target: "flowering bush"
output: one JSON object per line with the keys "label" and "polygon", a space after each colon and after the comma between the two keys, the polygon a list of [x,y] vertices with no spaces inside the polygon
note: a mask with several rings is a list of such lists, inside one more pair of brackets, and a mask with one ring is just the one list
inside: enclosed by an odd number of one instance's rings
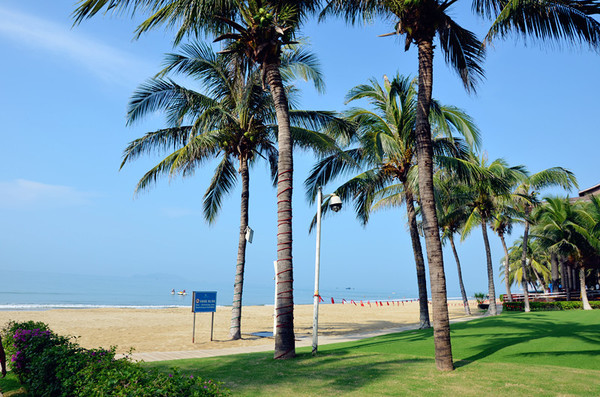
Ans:
{"label": "flowering bush", "polygon": [[184,376],[175,369],[169,374],[145,370],[139,364],[131,362],[127,358],[115,359],[115,349],[84,349],[66,337],[54,334],[46,324],[33,322],[21,323],[11,322],[3,331],[3,337],[7,352],[10,356],[10,366],[21,383],[32,396],[149,396],[191,396],[219,396],[228,395],[228,391],[222,388],[220,384],[191,375]]}

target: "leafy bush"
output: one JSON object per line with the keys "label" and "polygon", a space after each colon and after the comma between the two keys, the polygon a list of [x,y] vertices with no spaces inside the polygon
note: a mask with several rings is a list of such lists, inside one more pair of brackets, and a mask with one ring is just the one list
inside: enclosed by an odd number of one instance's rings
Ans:
{"label": "leafy bush", "polygon": [[484,302],[487,298],[487,294],[480,292],[476,293],[474,293],[474,297],[476,300],[478,304],[480,304]]}
{"label": "leafy bush", "polygon": [[[544,311],[567,310],[571,310],[582,309],[582,305],[581,301],[557,301],[553,302],[530,302],[530,311]],[[510,311],[524,311],[524,302],[503,302],[503,310]],[[600,309],[600,301],[589,301],[590,304],[593,309]]]}
{"label": "leafy bush", "polygon": [[46,324],[33,322],[17,323],[12,322],[3,331],[7,353],[11,356],[10,365],[15,375],[32,396],[140,396],[221,396],[229,393],[210,380],[206,381],[192,375],[183,376],[175,369],[170,375],[147,370],[125,358],[115,359],[115,349],[84,349],[66,337],[54,334]]}

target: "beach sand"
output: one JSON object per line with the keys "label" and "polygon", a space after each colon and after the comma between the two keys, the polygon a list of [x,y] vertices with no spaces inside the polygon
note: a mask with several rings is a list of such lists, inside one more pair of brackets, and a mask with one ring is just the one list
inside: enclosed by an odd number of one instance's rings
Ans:
{"label": "beach sand", "polygon": [[[228,348],[233,347],[262,345],[273,343],[273,339],[251,335],[256,332],[273,332],[273,306],[248,306],[243,308],[242,329],[242,339],[235,341],[229,340],[229,331],[231,312],[231,307],[218,307],[214,317],[214,340],[210,341],[211,313],[196,313],[196,343],[192,343],[193,314],[190,308],[146,309],[131,309],[109,308],[36,311],[0,311],[0,327],[4,327],[8,321],[41,321],[49,324],[52,330],[59,334],[77,336],[77,343],[86,348],[92,348],[116,346],[118,353],[126,353],[132,348],[137,352],[165,352]],[[419,323],[419,308],[417,302],[408,302],[398,305],[388,305],[384,301],[383,306],[367,305],[363,307],[350,304],[321,304],[319,311],[319,335],[339,335],[361,333],[384,330]],[[313,305],[296,305],[294,313],[296,337],[309,336],[312,332]],[[449,312],[451,318],[465,317],[464,310],[460,302],[450,301]],[[472,312],[477,312],[476,305],[473,301],[471,305]]]}

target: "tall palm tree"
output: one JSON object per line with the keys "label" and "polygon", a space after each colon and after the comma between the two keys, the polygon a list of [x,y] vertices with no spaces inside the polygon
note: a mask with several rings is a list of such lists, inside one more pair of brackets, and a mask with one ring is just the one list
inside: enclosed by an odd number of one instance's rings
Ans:
{"label": "tall palm tree", "polygon": [[[437,37],[446,59],[458,72],[468,90],[472,90],[483,73],[480,65],[483,57],[482,49],[474,35],[461,27],[446,14],[448,9],[456,0],[391,1],[387,0],[328,0],[323,15],[330,13],[340,15],[353,23],[361,19],[369,20],[379,15],[397,20],[395,33],[405,35],[405,49],[412,43],[418,45],[419,75],[419,112],[417,124],[420,147],[418,154],[421,170],[419,174],[427,248],[432,279],[432,296],[434,313],[439,310],[436,331],[436,365],[440,370],[453,370],[445,293],[445,279],[443,271],[443,259],[437,231],[437,220],[434,207],[432,154],[427,113],[433,85],[433,39]],[[526,0],[473,0],[472,7],[475,12],[492,18],[494,22],[486,39],[490,41],[494,37],[503,36],[515,30],[529,36],[545,39],[566,39],[577,45],[584,42],[597,49],[600,47],[600,24],[589,15],[599,14],[600,5],[589,0],[546,0],[542,2],[533,2]]]}
{"label": "tall palm tree", "polygon": [[[348,119],[357,125],[357,133],[353,140],[347,143],[349,148],[345,153],[333,155],[322,160],[314,167],[306,182],[310,200],[316,193],[317,188],[344,174],[358,172],[334,191],[344,200],[354,200],[358,219],[364,224],[368,222],[371,212],[383,208],[405,204],[416,267],[420,307],[420,328],[430,328],[425,266],[417,223],[415,204],[418,193],[415,180],[416,160],[415,120],[417,103],[415,81],[398,75],[391,82],[385,75],[383,86],[373,79],[367,84],[356,86],[346,95],[346,103],[366,99],[373,109],[355,108],[347,112]],[[469,116],[455,107],[443,106],[434,101],[430,115],[431,121],[435,128],[436,136],[433,142],[436,162],[441,166],[451,162],[451,156],[464,157],[467,151],[461,140],[453,138],[452,131],[461,134],[474,146],[479,145],[479,131]],[[327,212],[327,201],[322,208]]]}
{"label": "tall palm tree", "polygon": [[307,16],[318,9],[320,0],[204,0],[81,0],[74,16],[76,24],[104,10],[116,12],[131,11],[148,12],[151,16],[136,29],[139,35],[162,24],[177,26],[176,43],[188,34],[217,34],[226,32],[217,39],[230,41],[228,50],[245,54],[248,60],[259,64],[263,75],[263,80],[268,86],[274,102],[278,127],[278,136],[277,223],[277,288],[276,315],[277,327],[274,357],[283,359],[295,357],[295,342],[293,320],[292,209],[293,163],[289,106],[280,71],[282,47],[287,44],[292,44],[297,31]]}
{"label": "tall palm tree", "polygon": [[419,165],[418,175],[423,221],[423,229],[427,250],[432,293],[436,365],[439,370],[453,370],[443,256],[436,213],[433,178],[434,167],[433,160],[433,150],[429,117],[433,83],[433,60],[434,38],[438,38],[447,63],[457,71],[467,91],[474,91],[478,81],[483,77],[483,70],[481,66],[484,56],[480,42],[473,33],[461,27],[448,13],[450,7],[455,1],[422,0],[417,1],[357,0],[328,0],[322,15],[333,14],[342,16],[352,23],[378,16],[396,19],[395,34],[405,35],[405,50],[415,43],[418,49],[418,101],[416,117],[416,152]]}
{"label": "tall palm tree", "polygon": [[471,180],[464,196],[459,198],[469,209],[469,215],[463,228],[462,238],[464,239],[475,227],[481,226],[486,256],[488,283],[489,306],[488,313],[492,315],[497,315],[496,299],[491,252],[487,231],[487,227],[498,207],[498,203],[510,198],[511,189],[519,179],[525,176],[526,172],[523,166],[515,166],[511,167],[502,159],[497,159],[489,163],[484,155],[478,159],[473,155],[470,161],[479,167],[483,176]]}
{"label": "tall palm tree", "polygon": [[[523,238],[523,255],[521,261],[524,277],[528,277],[525,271],[529,228],[530,226],[530,218],[531,212],[539,202],[538,198],[540,190],[549,187],[557,186],[569,191],[573,187],[577,187],[577,180],[572,172],[561,167],[553,167],[528,176],[515,188],[514,195],[514,203],[523,215],[525,224]],[[524,300],[525,312],[530,312],[528,292],[526,287],[524,290]]]}
{"label": "tall palm tree", "polygon": [[[162,175],[180,173],[184,176],[191,175],[197,167],[214,158],[220,159],[211,182],[204,196],[204,216],[208,222],[214,222],[220,210],[223,196],[231,191],[239,176],[242,182],[240,227],[230,333],[233,339],[241,339],[242,299],[246,250],[246,233],[249,215],[249,201],[250,165],[260,158],[266,159],[271,167],[272,176],[276,179],[278,154],[275,144],[277,136],[274,107],[271,98],[262,88],[260,74],[257,69],[243,70],[244,65],[232,56],[215,54],[209,46],[198,43],[181,46],[181,53],[167,55],[165,62],[166,66],[161,75],[146,82],[135,92],[129,106],[128,123],[133,123],[158,110],[166,114],[169,127],[149,133],[129,144],[125,151],[121,167],[143,154],[156,151],[173,151],[142,177],[135,191],[146,189]],[[331,138],[309,128],[331,126],[336,117],[330,112],[303,111],[291,110],[292,122],[291,130],[299,146],[313,149],[322,153],[330,153],[335,144]],[[292,73],[294,69],[305,69],[317,74],[312,56],[302,51],[289,52],[284,58],[285,74]],[[200,81],[208,95],[184,87],[164,77],[167,73],[187,76]],[[288,92],[293,92],[293,87],[288,87]],[[235,160],[238,164],[236,174]]]}

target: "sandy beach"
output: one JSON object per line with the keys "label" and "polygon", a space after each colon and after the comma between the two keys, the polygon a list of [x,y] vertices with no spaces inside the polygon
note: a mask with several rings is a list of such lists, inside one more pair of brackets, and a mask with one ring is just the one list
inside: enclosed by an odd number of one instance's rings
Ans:
{"label": "sandy beach", "polygon": [[[189,308],[163,309],[126,309],[112,308],[33,311],[8,311],[0,312],[0,327],[4,327],[9,320],[26,321],[30,320],[46,322],[58,334],[74,336],[82,347],[91,348],[116,346],[119,353],[126,353],[132,348],[137,352],[155,352],[186,351],[206,349],[220,349],[233,347],[263,345],[272,343],[272,339],[254,335],[254,333],[273,332],[273,306],[248,306],[243,308],[242,331],[243,339],[235,341],[229,339],[231,307],[218,307],[214,317],[214,340],[210,341],[211,313],[197,313],[195,343],[192,343],[193,314]],[[408,302],[398,305],[388,305],[384,301],[383,306],[367,305],[363,307],[350,304],[321,304],[319,312],[319,335],[339,335],[378,331],[418,323],[419,317],[418,302]],[[297,305],[294,312],[296,337],[310,336],[312,330],[313,305]],[[461,302],[449,301],[450,318],[459,318],[465,316]],[[476,303],[471,303],[472,312],[477,312]]]}

